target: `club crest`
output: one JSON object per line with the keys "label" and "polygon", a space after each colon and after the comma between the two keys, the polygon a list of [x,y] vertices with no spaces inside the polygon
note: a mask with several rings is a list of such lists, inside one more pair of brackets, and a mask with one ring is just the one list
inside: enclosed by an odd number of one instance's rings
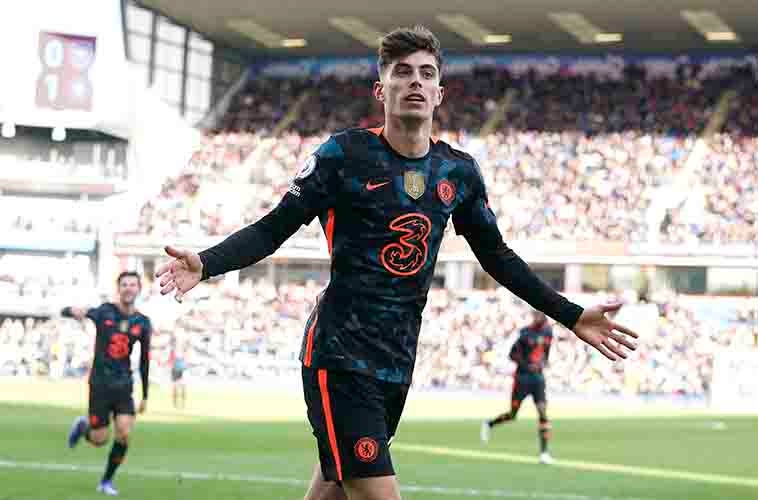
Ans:
{"label": "club crest", "polygon": [[368,437],[363,437],[356,442],[354,449],[356,457],[363,462],[369,463],[375,461],[379,452],[379,445],[375,439]]}
{"label": "club crest", "polygon": [[448,206],[453,202],[456,196],[456,189],[455,184],[448,180],[444,179],[437,184],[437,192],[438,196],[443,203]]}
{"label": "club crest", "polygon": [[404,175],[404,188],[406,193],[415,200],[419,199],[425,193],[425,180],[422,173],[415,171],[407,171]]}

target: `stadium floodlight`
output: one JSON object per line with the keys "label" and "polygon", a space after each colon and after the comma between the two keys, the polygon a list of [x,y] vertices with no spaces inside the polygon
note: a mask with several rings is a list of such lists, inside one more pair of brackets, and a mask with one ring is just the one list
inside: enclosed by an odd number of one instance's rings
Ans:
{"label": "stadium floodlight", "polygon": [[293,39],[283,39],[281,42],[281,46],[285,48],[301,48],[307,46],[307,40],[300,38],[295,38]]}
{"label": "stadium floodlight", "polygon": [[383,35],[380,31],[358,18],[349,17],[335,17],[329,18],[329,22],[333,27],[357,40],[370,48],[377,48]]}
{"label": "stadium floodlight", "polygon": [[56,142],[60,142],[65,141],[66,137],[66,131],[65,127],[57,126],[53,128],[51,136],[52,140]]}
{"label": "stadium floodlight", "polygon": [[500,44],[511,43],[512,39],[511,35],[505,34],[490,34],[485,37],[485,44]]}
{"label": "stadium floodlight", "polygon": [[739,38],[735,32],[729,31],[724,32],[707,32],[705,35],[706,39],[711,42],[734,42],[739,40]]}
{"label": "stadium floodlight", "polygon": [[552,12],[547,15],[552,21],[583,44],[617,43],[623,41],[623,34],[614,32],[607,32],[594,24],[581,14],[574,12]]}
{"label": "stadium floodlight", "polygon": [[623,35],[620,33],[597,33],[594,38],[596,43],[617,43],[623,41]]}
{"label": "stadium floodlight", "polygon": [[287,38],[278,33],[274,32],[250,19],[231,19],[227,21],[227,25],[232,29],[255,41],[268,48],[301,48],[307,46],[307,41],[302,38]]}
{"label": "stadium floodlight", "polygon": [[10,139],[16,136],[16,130],[15,123],[9,121],[3,123],[1,132],[2,137]]}
{"label": "stadium floodlight", "polygon": [[741,40],[736,32],[719,16],[715,12],[707,10],[682,10],[680,14],[685,21],[693,28],[697,31],[709,42],[735,42]]}
{"label": "stadium floodlight", "polygon": [[440,14],[436,16],[439,21],[449,29],[475,45],[500,44],[512,42],[512,37],[508,34],[499,34],[493,33],[469,16],[462,14]]}

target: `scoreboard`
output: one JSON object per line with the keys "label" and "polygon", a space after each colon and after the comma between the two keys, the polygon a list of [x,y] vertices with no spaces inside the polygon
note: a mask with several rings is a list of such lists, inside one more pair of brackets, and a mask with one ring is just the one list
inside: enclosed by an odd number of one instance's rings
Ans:
{"label": "scoreboard", "polygon": [[73,110],[92,111],[93,86],[89,74],[95,59],[96,37],[91,37],[41,31],[39,35],[39,56],[41,64],[41,70],[37,82],[35,105],[40,108],[49,108],[59,110]]}
{"label": "scoreboard", "polygon": [[89,129],[100,129],[104,122],[110,129],[122,129],[121,124],[129,119],[129,68],[124,47],[124,26],[120,0],[25,0],[3,8],[0,14],[0,61],[3,76],[0,80],[0,122],[12,122],[19,125]]}

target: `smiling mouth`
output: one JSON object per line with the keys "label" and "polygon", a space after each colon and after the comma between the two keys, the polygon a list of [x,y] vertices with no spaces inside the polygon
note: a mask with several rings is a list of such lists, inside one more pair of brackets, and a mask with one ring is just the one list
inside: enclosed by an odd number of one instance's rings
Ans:
{"label": "smiling mouth", "polygon": [[426,100],[423,95],[419,94],[409,94],[405,99],[405,101],[412,102],[420,102],[422,103],[426,101]]}

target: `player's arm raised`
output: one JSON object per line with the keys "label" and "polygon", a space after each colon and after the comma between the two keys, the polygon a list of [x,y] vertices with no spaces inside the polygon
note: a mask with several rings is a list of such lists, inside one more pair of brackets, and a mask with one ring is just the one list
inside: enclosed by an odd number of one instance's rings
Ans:
{"label": "player's arm raised", "polygon": [[475,166],[469,194],[464,202],[455,209],[453,219],[457,233],[464,236],[485,271],[501,284],[520,298],[573,331],[580,339],[594,347],[610,360],[628,357],[624,347],[633,350],[637,348],[627,337],[638,338],[637,333],[608,319],[605,314],[619,309],[622,304],[609,304],[585,309],[567,299],[544,283],[518,255],[504,242],[498,227],[495,215],[489,206],[483,179],[478,167]]}
{"label": "player's arm raised", "polygon": [[85,308],[73,306],[66,306],[61,311],[61,317],[73,318],[77,320],[81,321],[87,318],[94,320],[96,320],[96,316],[99,308]]}
{"label": "player's arm raised", "polygon": [[342,149],[332,137],[311,156],[292,182],[288,191],[277,206],[260,220],[232,234],[217,245],[197,253],[168,246],[164,249],[173,260],[157,269],[156,276],[160,278],[161,294],[165,295],[174,291],[176,300],[181,301],[184,294],[196,286],[200,281],[254,264],[273,253],[304,224],[308,224],[314,217],[333,204],[336,193],[336,169],[333,161],[342,157]]}

